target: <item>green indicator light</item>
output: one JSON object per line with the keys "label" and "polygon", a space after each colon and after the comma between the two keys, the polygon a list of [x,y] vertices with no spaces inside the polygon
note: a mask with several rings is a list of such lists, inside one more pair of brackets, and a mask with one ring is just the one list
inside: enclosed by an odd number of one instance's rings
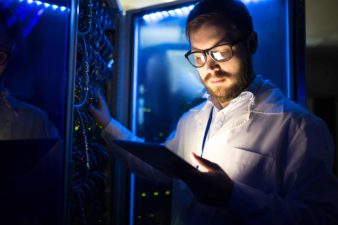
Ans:
{"label": "green indicator light", "polygon": [[141,192],[141,197],[146,197],[146,193],[144,191],[142,194]]}
{"label": "green indicator light", "polygon": [[158,196],[159,194],[159,192],[154,192],[154,194],[153,192],[154,196]]}
{"label": "green indicator light", "polygon": [[170,191],[168,189],[166,192],[165,190],[165,195],[170,195]]}

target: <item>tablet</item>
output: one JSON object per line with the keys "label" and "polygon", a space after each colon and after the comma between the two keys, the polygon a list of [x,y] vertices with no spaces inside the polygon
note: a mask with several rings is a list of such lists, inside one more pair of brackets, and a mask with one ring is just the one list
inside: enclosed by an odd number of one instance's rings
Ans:
{"label": "tablet", "polygon": [[148,143],[136,142],[120,140],[113,141],[119,146],[140,159],[145,162],[169,176],[172,177],[178,177],[178,178],[182,177],[182,173],[191,170],[195,170],[197,169],[180,157],[171,151],[163,145],[154,143]]}

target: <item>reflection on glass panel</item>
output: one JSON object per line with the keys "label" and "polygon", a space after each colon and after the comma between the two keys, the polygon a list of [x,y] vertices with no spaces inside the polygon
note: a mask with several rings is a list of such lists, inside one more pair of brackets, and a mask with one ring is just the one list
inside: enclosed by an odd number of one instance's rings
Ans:
{"label": "reflection on glass panel", "polygon": [[[68,52],[69,8],[51,4],[47,7],[34,1],[0,0],[0,135],[1,165],[0,174],[3,184],[0,191],[1,207],[0,209],[4,216],[0,220],[6,224],[61,224],[62,190],[63,186],[62,175],[63,146],[65,113],[65,100],[68,63]],[[67,2],[64,0],[59,2],[55,0],[53,4],[59,4]]]}
{"label": "reflection on glass panel", "polygon": [[8,139],[12,134],[14,139],[63,137],[64,127],[66,75],[67,71],[68,49],[67,43],[68,33],[68,22],[69,10],[61,11],[57,11],[18,1],[9,1],[1,4],[2,15],[7,16],[5,25],[12,43],[10,57],[3,72],[2,79],[2,87],[10,94],[10,98],[14,99],[17,109],[25,109],[25,115],[22,114],[14,116],[21,119],[12,129]]}

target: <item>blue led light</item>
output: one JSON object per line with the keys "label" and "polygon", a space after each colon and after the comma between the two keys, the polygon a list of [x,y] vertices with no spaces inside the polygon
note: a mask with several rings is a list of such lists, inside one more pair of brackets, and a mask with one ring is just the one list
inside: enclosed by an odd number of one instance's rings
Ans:
{"label": "blue led light", "polygon": [[146,22],[154,22],[159,21],[166,18],[171,17],[180,17],[187,16],[194,6],[192,5],[189,6],[165,11],[161,11],[148,14],[144,15],[143,18]]}
{"label": "blue led light", "polygon": [[112,68],[114,63],[114,61],[112,58],[107,64],[108,69],[109,68]]}
{"label": "blue led light", "polygon": [[174,10],[169,10],[168,12],[170,16],[175,16],[176,15]]}
{"label": "blue led light", "polygon": [[[172,9],[167,11],[163,11],[155,12],[148,14],[144,15],[143,18],[146,22],[156,22],[165,18],[170,17],[182,17],[187,16],[194,7],[194,5],[189,5],[191,6],[187,6],[180,8]],[[241,0],[244,4],[263,2],[268,0]]]}
{"label": "blue led light", "polygon": [[64,6],[60,6],[55,4],[52,4],[38,0],[16,0],[17,2],[22,3],[26,3],[28,5],[34,5],[40,8],[41,9],[45,9],[49,8],[55,11],[59,11],[63,12],[66,11],[70,11],[70,9]]}
{"label": "blue led light", "polygon": [[252,3],[256,3],[265,1],[267,0],[240,0],[244,3],[247,4]]}

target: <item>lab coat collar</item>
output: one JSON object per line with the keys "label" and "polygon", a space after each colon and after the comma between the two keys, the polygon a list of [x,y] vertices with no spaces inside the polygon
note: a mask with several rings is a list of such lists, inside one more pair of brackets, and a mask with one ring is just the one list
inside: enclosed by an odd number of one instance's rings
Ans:
{"label": "lab coat collar", "polygon": [[[264,113],[268,114],[275,113],[283,113],[283,101],[284,97],[280,90],[273,84],[269,81],[264,79],[258,74],[246,90],[245,90],[237,97],[232,100],[231,101],[228,106],[221,110],[226,113],[230,111],[235,110],[240,107],[241,113],[240,111],[241,117],[234,122],[230,127],[237,127],[242,125],[249,121],[251,113]],[[211,109],[214,105],[211,99],[211,95],[207,95],[207,101],[196,107],[190,111],[196,111],[195,118],[198,123],[203,126],[209,115]]]}
{"label": "lab coat collar", "polygon": [[[254,96],[257,92],[258,90],[261,86],[263,82],[263,80],[261,76],[260,75],[256,75],[255,77],[247,89],[246,89],[237,97],[232,100],[231,101],[228,106],[221,110],[228,108],[228,107],[237,103],[245,98],[246,99],[249,95],[250,101],[254,101],[253,95]],[[195,108],[195,110],[206,110],[210,111],[212,106],[215,106],[213,102],[212,97],[210,94],[206,93],[205,96],[207,100],[207,103],[201,108]]]}
{"label": "lab coat collar", "polygon": [[284,112],[284,102],[286,98],[284,96],[280,89],[268,80],[264,80],[261,76],[257,76],[253,83],[249,86],[250,90],[254,93],[255,98],[255,102],[252,106],[251,109],[251,113],[275,114],[279,114]]}

